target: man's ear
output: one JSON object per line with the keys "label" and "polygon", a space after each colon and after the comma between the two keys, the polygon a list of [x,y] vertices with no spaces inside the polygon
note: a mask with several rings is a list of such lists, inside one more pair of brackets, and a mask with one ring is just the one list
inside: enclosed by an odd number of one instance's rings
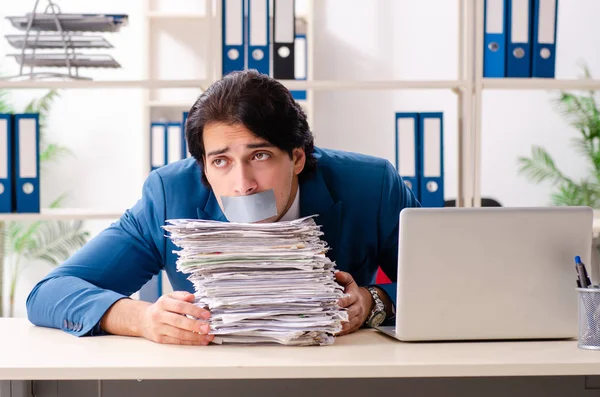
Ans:
{"label": "man's ear", "polygon": [[303,148],[295,148],[292,153],[293,153],[292,159],[294,163],[294,173],[297,175],[301,173],[304,168],[306,160],[306,156],[305,152]]}

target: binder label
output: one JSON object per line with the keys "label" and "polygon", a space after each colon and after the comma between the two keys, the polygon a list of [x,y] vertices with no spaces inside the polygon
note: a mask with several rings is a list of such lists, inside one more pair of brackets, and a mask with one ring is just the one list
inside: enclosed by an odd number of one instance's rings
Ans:
{"label": "binder label", "polygon": [[276,2],[275,24],[276,25],[274,42],[278,43],[294,43],[294,0],[275,0]]}
{"label": "binder label", "polygon": [[253,46],[264,46],[268,44],[267,19],[267,0],[252,0],[249,12],[250,12],[250,27],[249,44]]}
{"label": "binder label", "polygon": [[538,31],[538,42],[541,44],[554,44],[555,22],[556,0],[539,0]]}
{"label": "binder label", "polygon": [[511,39],[512,43],[529,43],[529,36],[528,27],[530,22],[529,11],[529,0],[512,0],[511,19],[512,19],[511,34]]}
{"label": "binder label", "polygon": [[8,163],[7,161],[9,157],[8,138],[8,123],[6,119],[0,119],[0,179],[9,179],[8,170]]}
{"label": "binder label", "polygon": [[504,29],[504,0],[487,0],[486,7],[486,33],[496,34],[503,33]]}
{"label": "binder label", "polygon": [[37,139],[36,134],[36,119],[21,119],[19,122],[19,157],[20,161],[19,174],[21,178],[37,178],[37,147],[36,143]]}
{"label": "binder label", "polygon": [[226,23],[225,40],[225,45],[243,45],[243,31],[242,27],[243,15],[243,0],[226,0],[226,12],[225,19]]}
{"label": "binder label", "polygon": [[181,127],[178,125],[170,125],[167,129],[168,139],[167,143],[168,155],[168,164],[181,160],[182,152],[182,148]]}
{"label": "binder label", "polygon": [[307,46],[306,37],[302,36],[303,37],[296,37],[294,48],[295,48],[295,52],[298,56],[295,57],[295,79],[302,80],[307,78],[306,63],[307,63],[306,54],[306,50]]}
{"label": "binder label", "polygon": [[424,121],[423,142],[424,140],[423,163],[423,177],[441,177],[441,120],[438,118],[426,118]]}
{"label": "binder label", "polygon": [[[415,120],[412,118],[400,118],[397,120],[398,140],[398,146],[397,150],[398,156],[398,172],[403,176],[416,176],[416,157],[415,126]],[[404,147],[409,149],[402,150],[403,146]]]}
{"label": "binder label", "polygon": [[160,167],[166,164],[165,157],[165,131],[163,126],[153,126],[151,131],[152,135],[152,158],[151,163],[153,167]]}

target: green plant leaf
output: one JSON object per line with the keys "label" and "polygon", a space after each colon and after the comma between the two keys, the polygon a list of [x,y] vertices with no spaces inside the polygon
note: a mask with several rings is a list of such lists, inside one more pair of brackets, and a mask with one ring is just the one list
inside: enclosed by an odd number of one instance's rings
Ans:
{"label": "green plant leaf", "polygon": [[594,123],[589,121],[593,119],[593,113],[590,113],[590,109],[589,101],[586,101],[585,98],[566,92],[561,92],[561,93],[557,102],[557,106],[558,110],[569,123],[571,125],[577,129],[587,138],[589,131],[589,125]]}
{"label": "green plant leaf", "polygon": [[53,200],[49,206],[49,208],[58,208],[62,206],[62,202],[63,203],[67,196],[67,195],[68,194],[64,193],[54,200],[54,202]]}
{"label": "green plant leaf", "polygon": [[582,201],[580,192],[572,185],[565,184],[558,187],[558,191],[551,194],[551,200],[553,205],[558,206],[572,206],[581,205]]}
{"label": "green plant leaf", "polygon": [[87,231],[83,230],[83,222],[79,220],[77,221],[51,221],[45,222],[37,231],[33,237],[33,244],[29,250],[24,253],[24,256],[29,259],[38,259],[43,260],[54,266],[58,266],[86,243],[90,235]]}
{"label": "green plant leaf", "polygon": [[540,183],[544,181],[549,180],[556,184],[561,182],[572,183],[572,181],[561,173],[556,166],[551,156],[544,148],[537,146],[533,146],[531,150],[531,158],[525,157],[519,157],[518,160],[519,165],[518,172],[524,175],[535,183]]}
{"label": "green plant leaf", "polygon": [[14,108],[10,101],[10,95],[8,91],[4,90],[0,90],[0,113],[14,113]]}
{"label": "green plant leaf", "polygon": [[571,138],[571,144],[572,146],[578,154],[586,159],[590,163],[591,167],[591,172],[593,176],[600,168],[600,153],[595,145],[593,140],[589,139],[585,140],[580,138]]}
{"label": "green plant leaf", "polygon": [[43,164],[50,162],[56,161],[62,158],[67,155],[72,155],[73,153],[66,147],[51,143],[46,146],[40,153],[40,163]]}
{"label": "green plant leaf", "polygon": [[13,222],[7,222],[6,232],[6,236],[8,236],[9,240],[15,238],[21,233],[22,229],[22,225],[18,222],[11,221]]}
{"label": "green plant leaf", "polygon": [[19,225],[15,222],[13,222],[19,226],[15,226],[14,230],[19,232],[15,234],[9,233],[10,252],[21,255],[32,247],[34,243],[32,238],[40,227],[42,223],[41,221],[36,221],[31,223],[27,226],[23,226]]}

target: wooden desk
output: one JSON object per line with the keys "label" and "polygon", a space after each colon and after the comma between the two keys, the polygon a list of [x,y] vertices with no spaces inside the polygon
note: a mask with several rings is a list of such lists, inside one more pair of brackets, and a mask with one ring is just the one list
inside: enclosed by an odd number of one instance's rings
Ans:
{"label": "wooden desk", "polygon": [[[579,350],[576,341],[423,343],[402,343],[372,330],[363,330],[337,339],[334,345],[323,347],[247,346],[226,346],[212,345],[204,347],[161,345],[138,338],[111,336],[77,338],[58,330],[35,327],[25,319],[0,319],[0,380],[36,380],[41,385],[36,393],[37,397],[67,395],[98,395],[98,388],[104,389],[104,395],[120,395],[115,391],[107,393],[108,388],[120,385],[130,396],[132,383],[141,388],[143,384],[158,393],[160,385],[150,380],[171,381],[169,388],[177,388],[181,382],[189,393],[191,385],[212,390],[219,384],[231,392],[235,380],[243,380],[235,390],[247,392],[257,384],[262,396],[267,390],[277,395],[285,390],[286,395],[308,395],[310,387],[306,380],[313,379],[313,387],[321,385],[324,389],[346,387],[345,397],[355,391],[357,396],[372,389],[362,390],[369,384],[378,389],[395,389],[406,387],[436,395],[436,390],[444,395],[477,395],[481,387],[488,389],[487,396],[499,391],[518,396],[517,384],[525,395],[564,395],[552,393],[562,390],[570,395],[600,395],[600,390],[592,391],[583,389],[593,388],[600,379],[588,376],[600,374],[600,351]],[[54,392],[57,381],[75,381],[86,380],[74,394]],[[88,380],[114,380],[104,385]],[[311,395],[320,394],[312,389]],[[531,392],[532,384],[537,392]]]}
{"label": "wooden desk", "polygon": [[10,380],[25,379],[195,379],[319,378],[446,377],[584,375],[600,374],[600,352],[580,350],[574,341],[433,343],[402,343],[372,330],[363,330],[337,339],[334,345],[317,347],[253,346],[184,346],[162,345],[139,338],[112,336],[77,338],[61,331],[32,326],[26,319],[0,319],[0,379]]}

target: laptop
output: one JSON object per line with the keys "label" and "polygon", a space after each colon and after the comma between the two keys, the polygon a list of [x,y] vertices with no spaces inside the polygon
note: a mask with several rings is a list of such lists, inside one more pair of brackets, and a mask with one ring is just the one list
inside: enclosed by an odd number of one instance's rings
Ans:
{"label": "laptop", "polygon": [[593,210],[588,207],[561,207],[527,208],[495,207],[494,208],[407,208],[400,212],[396,326],[380,326],[379,330],[401,341],[454,341],[477,340],[556,339],[577,337],[578,325],[575,256],[580,256],[587,268],[593,284],[597,284],[597,272],[590,269],[592,242]]}

